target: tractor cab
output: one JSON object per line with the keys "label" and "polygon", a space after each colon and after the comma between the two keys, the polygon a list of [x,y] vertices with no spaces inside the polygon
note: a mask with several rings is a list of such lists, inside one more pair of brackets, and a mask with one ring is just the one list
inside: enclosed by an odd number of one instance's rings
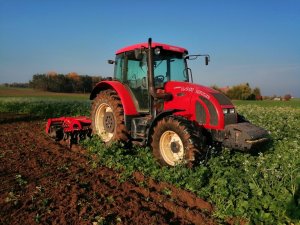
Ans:
{"label": "tractor cab", "polygon": [[114,78],[124,84],[130,91],[134,97],[134,101],[137,109],[140,112],[150,112],[151,102],[151,89],[154,93],[159,92],[164,92],[164,86],[167,81],[177,81],[188,82],[192,80],[186,62],[188,51],[184,48],[158,43],[150,43],[151,47],[149,49],[149,43],[142,43],[123,48],[117,51],[115,61],[109,60],[109,63],[115,63],[114,74]]}

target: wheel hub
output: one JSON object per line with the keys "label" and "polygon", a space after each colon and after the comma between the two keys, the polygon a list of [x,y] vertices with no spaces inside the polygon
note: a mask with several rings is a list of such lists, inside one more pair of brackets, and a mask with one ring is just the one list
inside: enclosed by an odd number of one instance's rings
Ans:
{"label": "wheel hub", "polygon": [[112,112],[105,112],[104,118],[103,120],[103,124],[104,128],[107,132],[112,133],[114,132],[115,122],[114,117]]}
{"label": "wheel hub", "polygon": [[174,153],[179,153],[180,151],[180,144],[176,141],[172,141],[170,145],[171,151]]}
{"label": "wheel hub", "polygon": [[159,143],[160,152],[163,158],[167,164],[174,166],[175,164],[180,162],[184,157],[184,146],[180,137],[177,133],[171,130],[167,130],[161,135]]}

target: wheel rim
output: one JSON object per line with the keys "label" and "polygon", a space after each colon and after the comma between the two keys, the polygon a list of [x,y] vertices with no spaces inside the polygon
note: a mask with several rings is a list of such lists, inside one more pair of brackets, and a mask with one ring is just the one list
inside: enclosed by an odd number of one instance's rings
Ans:
{"label": "wheel rim", "polygon": [[104,142],[107,142],[111,140],[114,135],[114,130],[115,122],[114,117],[112,113],[113,112],[111,107],[107,104],[106,103],[102,103],[97,109],[96,111],[95,118],[95,126],[97,134],[99,135]]}
{"label": "wheel rim", "polygon": [[184,147],[181,139],[178,134],[172,131],[165,131],[162,135],[160,139],[159,146],[161,154],[166,163],[172,166],[173,166],[178,163],[181,162],[184,156]]}

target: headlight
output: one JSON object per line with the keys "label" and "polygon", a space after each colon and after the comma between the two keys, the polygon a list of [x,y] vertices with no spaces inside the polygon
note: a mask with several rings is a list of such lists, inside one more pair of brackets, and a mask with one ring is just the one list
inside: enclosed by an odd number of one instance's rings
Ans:
{"label": "headlight", "polygon": [[226,114],[234,114],[235,113],[235,109],[233,108],[223,108],[223,113]]}
{"label": "headlight", "polygon": [[229,109],[229,113],[231,114],[235,113],[235,109],[234,108],[230,108],[232,109]]}

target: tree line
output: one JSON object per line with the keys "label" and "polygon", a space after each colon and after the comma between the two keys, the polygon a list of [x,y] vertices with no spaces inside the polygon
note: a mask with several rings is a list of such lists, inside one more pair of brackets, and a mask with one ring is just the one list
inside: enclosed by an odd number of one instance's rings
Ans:
{"label": "tree line", "polygon": [[217,90],[223,93],[228,97],[231,99],[238,100],[262,100],[263,96],[262,98],[261,92],[259,87],[256,87],[252,89],[249,84],[250,83],[244,83],[230,87],[223,87],[223,88],[216,86],[218,85],[213,85],[212,88]]}
{"label": "tree line", "polygon": [[[104,78],[100,76],[78,75],[75,71],[67,74],[58,74],[54,72],[49,72],[45,74],[35,74],[29,82],[30,83],[10,83],[12,84],[5,83],[4,86],[9,87],[15,87],[26,88],[30,87],[36,89],[44,91],[56,92],[79,93],[87,93],[91,92],[94,86]],[[262,96],[261,93],[260,88],[258,87],[251,88],[249,83],[243,83],[234,86],[228,87],[220,87],[216,85],[211,86],[212,88],[217,90],[223,93],[231,99],[238,100],[261,100],[265,99],[286,100],[290,100],[292,96],[289,94],[282,96]]]}
{"label": "tree line", "polygon": [[14,82],[12,83],[6,83],[0,84],[0,86],[8,87],[21,88],[29,88],[29,84],[28,82],[26,83],[22,83]]}
{"label": "tree line", "polygon": [[49,72],[51,73],[43,74],[37,74],[33,75],[32,80],[30,80],[29,85],[32,88],[44,91],[56,92],[77,93],[82,93],[91,92],[93,88],[96,84],[102,80],[102,77],[100,76],[78,75],[78,74],[74,72],[66,74],[58,74],[54,72]]}

